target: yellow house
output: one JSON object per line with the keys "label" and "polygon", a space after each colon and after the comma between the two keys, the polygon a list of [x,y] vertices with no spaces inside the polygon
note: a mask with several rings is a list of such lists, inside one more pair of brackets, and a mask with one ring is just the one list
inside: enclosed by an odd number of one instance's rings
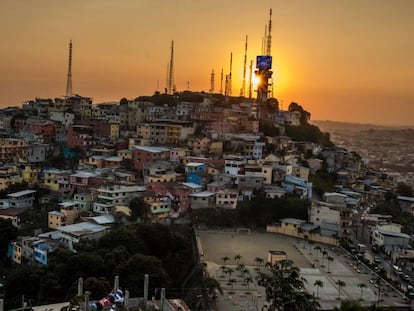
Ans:
{"label": "yellow house", "polygon": [[58,227],[65,226],[66,224],[66,218],[64,214],[62,212],[58,211],[50,211],[52,212],[48,212],[48,228],[53,229],[57,229]]}
{"label": "yellow house", "polygon": [[29,185],[33,185],[38,183],[39,181],[38,177],[39,175],[40,169],[37,167],[33,165],[25,164],[21,171],[21,173],[23,180],[27,182]]}
{"label": "yellow house", "polygon": [[3,190],[16,183],[19,183],[23,181],[23,179],[16,165],[12,164],[10,165],[6,164],[8,165],[1,166],[0,169],[0,190]]}
{"label": "yellow house", "polygon": [[181,130],[182,126],[177,124],[169,124],[167,127],[167,134],[166,143],[169,144],[178,144],[180,140],[181,134]]}
{"label": "yellow house", "polygon": [[117,156],[123,159],[124,160],[128,159],[131,160],[132,160],[133,156],[133,154],[132,150],[126,149],[122,149],[124,150],[120,150],[117,152]]}
{"label": "yellow house", "polygon": [[119,139],[119,124],[113,123],[111,123],[110,126],[110,139],[111,141],[115,141]]}
{"label": "yellow house", "polygon": [[13,262],[18,263],[16,264],[21,264],[22,254],[22,247],[21,242],[14,242],[13,245]]}
{"label": "yellow house", "polygon": [[41,182],[42,187],[46,188],[52,191],[58,192],[60,188],[60,186],[58,182],[58,176],[67,174],[71,174],[71,170],[52,169],[48,169],[43,171],[43,174]]}

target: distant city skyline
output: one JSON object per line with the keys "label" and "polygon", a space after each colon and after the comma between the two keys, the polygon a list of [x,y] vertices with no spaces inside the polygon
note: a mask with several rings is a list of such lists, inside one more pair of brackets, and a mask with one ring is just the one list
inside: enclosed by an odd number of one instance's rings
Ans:
{"label": "distant city skyline", "polygon": [[238,96],[242,85],[245,36],[249,37],[247,64],[261,54],[262,40],[269,15],[269,8],[273,9],[272,28],[272,48],[274,79],[274,95],[285,110],[291,102],[297,102],[312,114],[312,119],[391,125],[414,125],[414,0],[350,0],[344,1],[312,0],[275,1],[227,0],[138,0],[77,0],[67,1],[45,0],[34,1],[2,0],[0,4],[0,107],[20,106],[23,101],[41,97],[52,98],[65,96],[69,42],[73,41],[72,84],[73,93],[93,98],[95,103],[119,100],[124,97],[131,99],[143,95],[151,95],[157,90],[163,92],[165,88],[171,41],[174,40],[174,80],[178,91],[208,91],[210,87],[210,72],[215,71],[215,92],[220,91],[220,72],[229,73],[230,52],[233,56],[232,94]]}

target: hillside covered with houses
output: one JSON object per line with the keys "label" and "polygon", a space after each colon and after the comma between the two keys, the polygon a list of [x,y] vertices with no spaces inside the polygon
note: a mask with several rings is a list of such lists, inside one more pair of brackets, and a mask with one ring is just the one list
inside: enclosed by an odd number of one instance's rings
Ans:
{"label": "hillside covered with houses", "polygon": [[[401,183],[395,174],[372,169],[358,154],[336,146],[330,140],[329,133],[322,133],[311,121],[311,114],[297,103],[291,103],[288,110],[281,110],[276,99],[271,99],[261,106],[246,98],[232,98],[206,93],[183,92],[172,95],[161,94],[133,99],[121,99],[119,103],[93,104],[92,98],[76,95],[65,98],[46,99],[38,98],[23,103],[21,107],[11,107],[0,110],[0,219],[10,230],[3,230],[0,249],[3,262],[2,275],[13,275],[13,268],[29,266],[44,267],[51,263],[58,272],[57,262],[67,254],[89,249],[85,244],[103,245],[102,239],[117,230],[150,223],[156,226],[186,224],[189,232],[162,233],[175,241],[170,246],[170,257],[178,248],[186,259],[198,254],[184,251],[193,224],[232,228],[243,227],[274,230],[280,233],[304,237],[335,244],[339,240],[351,245],[357,243],[361,233],[361,226],[368,228],[371,241],[395,260],[411,262],[407,251],[411,242],[414,199],[411,186]],[[151,229],[147,227],[140,237],[144,252],[160,261],[151,261],[151,266],[164,268],[160,280],[169,279],[173,287],[181,287],[186,280],[184,275],[172,275],[171,258],[152,251],[150,235]],[[15,289],[12,298],[22,294],[21,289]],[[64,286],[71,287],[74,280],[67,279]],[[63,293],[56,287],[55,301]],[[125,239],[132,239],[128,232],[122,232]],[[143,263],[144,258],[134,258],[138,262]],[[48,299],[38,294],[43,302]]]}

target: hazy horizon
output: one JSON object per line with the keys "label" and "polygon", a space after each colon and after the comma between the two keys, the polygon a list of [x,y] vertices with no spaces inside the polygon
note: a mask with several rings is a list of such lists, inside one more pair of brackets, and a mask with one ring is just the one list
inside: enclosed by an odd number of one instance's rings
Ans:
{"label": "hazy horizon", "polygon": [[177,90],[206,91],[210,89],[210,72],[215,71],[215,91],[220,90],[220,73],[223,68],[225,76],[229,71],[230,52],[233,52],[232,95],[239,96],[242,81],[245,37],[248,34],[247,78],[251,59],[255,67],[255,56],[261,54],[262,39],[269,16],[269,9],[273,8],[272,29],[272,50],[274,78],[274,95],[285,110],[291,102],[297,102],[312,114],[312,119],[397,126],[414,126],[414,91],[411,84],[414,79],[414,42],[413,38],[414,20],[414,1],[406,0],[387,1],[381,0],[334,2],[326,0],[296,0],[282,3],[266,0],[259,3],[247,0],[212,0],[207,2],[199,0],[160,1],[142,0],[75,0],[68,2],[49,0],[32,1],[2,0],[0,4],[0,31],[2,44],[0,50],[0,107],[20,106],[21,102],[39,97],[54,98],[65,94],[69,41],[73,40],[73,63],[72,67],[73,93],[94,98],[94,103],[105,102],[153,94],[155,90],[164,91],[171,40],[175,43],[174,73]]}

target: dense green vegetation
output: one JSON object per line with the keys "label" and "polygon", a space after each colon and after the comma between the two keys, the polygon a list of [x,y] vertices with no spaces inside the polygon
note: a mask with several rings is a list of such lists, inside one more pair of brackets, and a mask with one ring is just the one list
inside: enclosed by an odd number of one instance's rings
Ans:
{"label": "dense green vegetation", "polygon": [[33,299],[38,305],[71,299],[76,294],[78,277],[84,277],[84,290],[91,290],[91,299],[99,299],[107,295],[111,288],[114,276],[119,274],[121,288],[129,290],[131,297],[142,296],[145,273],[150,275],[150,296],[154,295],[156,288],[166,287],[167,296],[183,297],[191,303],[191,297],[198,293],[192,289],[202,285],[202,267],[198,264],[194,242],[194,236],[191,227],[184,225],[166,226],[158,224],[142,224],[134,226],[115,228],[97,242],[84,242],[78,245],[76,254],[65,249],[58,249],[49,254],[49,264],[45,266],[18,267],[19,269],[9,271],[7,276],[6,293],[6,310],[19,306],[23,293],[27,299]]}
{"label": "dense green vegetation", "polygon": [[319,170],[314,173],[311,173],[309,177],[309,181],[312,182],[313,190],[314,192],[320,196],[321,196],[326,192],[334,192],[335,190],[334,184],[335,184],[336,177],[335,173],[329,173],[323,170]]}
{"label": "dense green vegetation", "polygon": [[209,226],[232,227],[236,227],[240,226],[253,228],[258,227],[264,228],[267,225],[272,222],[280,220],[282,218],[292,218],[307,219],[307,210],[309,202],[304,201],[291,197],[279,199],[267,199],[263,193],[249,200],[243,201],[237,209],[216,209],[216,208],[197,210],[192,212],[195,221],[199,223],[203,223]]}
{"label": "dense green vegetation", "polygon": [[411,213],[402,211],[398,203],[393,194],[389,193],[386,198],[383,202],[379,203],[372,209],[371,213],[374,213],[386,215],[391,215],[394,222],[403,225],[402,231],[405,233],[412,234],[413,232],[414,217]]}
{"label": "dense green vegetation", "polygon": [[329,133],[322,133],[318,127],[314,125],[308,124],[302,124],[299,126],[292,126],[286,125],[286,135],[290,137],[295,141],[307,141],[315,143],[325,147],[331,147],[335,145],[330,141],[330,137]]}

